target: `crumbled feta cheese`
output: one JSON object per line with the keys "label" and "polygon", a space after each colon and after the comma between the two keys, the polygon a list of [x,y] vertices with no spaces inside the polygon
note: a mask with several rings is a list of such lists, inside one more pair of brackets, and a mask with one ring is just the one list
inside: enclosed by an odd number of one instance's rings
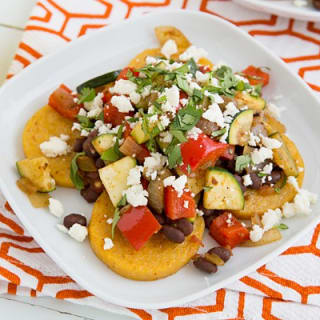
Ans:
{"label": "crumbled feta cheese", "polygon": [[226,222],[228,226],[228,227],[232,226],[233,222],[232,218],[232,214],[230,213],[229,212],[227,218]]}
{"label": "crumbled feta cheese", "polygon": [[106,222],[108,223],[106,224],[112,224],[113,222],[113,218],[108,218]]}
{"label": "crumbled feta cheese", "polygon": [[263,162],[268,159],[272,159],[273,157],[273,155],[272,150],[264,147],[259,148],[261,149],[255,149],[251,154],[251,158],[254,164],[258,164]]}
{"label": "crumbled feta cheese", "polygon": [[112,105],[116,107],[120,112],[125,113],[129,112],[130,111],[134,111],[134,109],[131,103],[129,98],[125,96],[121,95],[119,96],[112,96],[111,101]]}
{"label": "crumbled feta cheese", "polygon": [[92,108],[89,112],[88,110],[87,117],[90,118],[96,118],[100,115],[103,110],[104,109],[100,108],[96,107],[98,108]]}
{"label": "crumbled feta cheese", "polygon": [[295,206],[296,208],[296,212],[300,214],[307,215],[309,215],[312,211],[310,206],[312,205],[310,204],[315,204],[317,200],[317,195],[308,191],[309,190],[301,189],[300,189],[299,193],[295,196],[294,201]]}
{"label": "crumbled feta cheese", "polygon": [[190,89],[194,90],[195,89],[201,90],[201,88],[196,82],[192,81],[189,82]]}
{"label": "crumbled feta cheese", "polygon": [[177,86],[173,85],[172,87],[168,88],[165,89],[164,94],[160,95],[162,96],[165,95],[167,100],[162,106],[162,110],[165,112],[170,112],[174,114],[175,114],[176,110],[176,109],[179,105],[180,96],[180,92]]}
{"label": "crumbled feta cheese", "polygon": [[304,172],[304,168],[302,167],[298,167],[298,172]]}
{"label": "crumbled feta cheese", "polygon": [[262,142],[265,147],[269,149],[275,149],[280,148],[282,144],[279,140],[271,138],[261,135],[260,135]]}
{"label": "crumbled feta cheese", "polygon": [[113,87],[108,90],[112,93],[113,93],[121,95],[129,95],[136,92],[137,86],[137,85],[133,82],[129,80],[121,79],[116,81],[114,87]]}
{"label": "crumbled feta cheese", "polygon": [[256,146],[257,146],[260,141],[260,138],[257,136],[253,134],[255,133],[250,132],[249,135],[249,140],[248,142],[249,146],[255,147]]}
{"label": "crumbled feta cheese", "polygon": [[74,97],[73,100],[74,103],[78,103],[79,101],[80,100],[76,97]]}
{"label": "crumbled feta cheese", "polygon": [[180,102],[182,106],[184,106],[188,103],[188,99],[184,98],[179,100],[181,101]]}
{"label": "crumbled feta cheese", "polygon": [[129,96],[130,98],[130,99],[135,105],[138,104],[141,98],[141,95],[140,94],[136,92],[132,92],[132,94],[131,92]]}
{"label": "crumbled feta cheese", "polygon": [[204,93],[204,95],[211,98],[215,103],[220,104],[224,103],[224,100],[219,94],[215,93],[211,93],[207,90],[205,90]]}
{"label": "crumbled feta cheese", "polygon": [[147,56],[145,60],[146,64],[156,64],[160,61],[162,60],[156,59],[156,58],[151,56]]}
{"label": "crumbled feta cheese", "polygon": [[[144,170],[147,177],[151,177],[151,176],[153,172],[161,170],[167,162],[167,157],[157,152],[155,153],[151,153],[151,155],[150,157],[146,157],[144,163]],[[152,176],[153,178],[154,176],[154,175]]]}
{"label": "crumbled feta cheese", "polygon": [[104,94],[101,92],[99,92],[93,100],[89,102],[84,102],[84,108],[88,111],[89,111],[93,109],[102,109],[103,107],[103,98]]}
{"label": "crumbled feta cheese", "polygon": [[272,103],[268,103],[267,108],[270,114],[274,117],[278,119],[280,118],[281,114],[285,109],[286,111],[286,108],[284,107],[279,107]]}
{"label": "crumbled feta cheese", "polygon": [[165,132],[161,132],[160,135],[160,141],[164,143],[171,143],[173,137],[171,133],[168,131],[163,131]]}
{"label": "crumbled feta cheese", "polygon": [[212,122],[214,122],[219,126],[222,128],[225,126],[223,114],[220,108],[217,103],[212,103],[207,110],[203,113],[202,117]]}
{"label": "crumbled feta cheese", "polygon": [[296,209],[296,207],[294,203],[291,203],[287,202],[283,205],[282,209],[282,213],[285,218],[289,218],[295,216],[297,214]]}
{"label": "crumbled feta cheese", "polygon": [[178,52],[178,50],[177,45],[175,41],[171,39],[170,39],[165,42],[161,49],[161,53],[168,59],[170,59],[170,56]]}
{"label": "crumbled feta cheese", "polygon": [[196,209],[196,212],[198,216],[203,216],[204,214],[204,212],[202,210]]}
{"label": "crumbled feta cheese", "polygon": [[84,108],[80,108],[79,113],[78,111],[78,115],[83,116],[87,116],[87,112]]}
{"label": "crumbled feta cheese", "polygon": [[111,238],[106,237],[105,239],[104,237],[104,250],[109,250],[113,248],[114,244]]}
{"label": "crumbled feta cheese", "polygon": [[97,129],[98,129],[104,125],[104,122],[101,120],[97,120],[95,123],[95,124],[94,128]]}
{"label": "crumbled feta cheese", "polygon": [[202,48],[197,48],[197,47],[193,45],[191,46],[179,56],[179,59],[182,61],[187,61],[191,59],[192,57],[197,63],[200,58],[205,57],[208,55],[208,52]]}
{"label": "crumbled feta cheese", "polygon": [[271,163],[267,163],[269,164],[266,164],[263,168],[261,172],[267,174],[271,174],[271,173],[273,169],[273,164]]}
{"label": "crumbled feta cheese", "polygon": [[229,124],[225,124],[226,131],[225,132],[220,138],[219,141],[222,143],[227,143],[227,139],[229,131],[230,126]]}
{"label": "crumbled feta cheese", "polygon": [[208,73],[203,73],[200,71],[196,71],[196,72],[195,76],[197,81],[201,83],[204,83],[208,81],[210,77],[210,74]]}
{"label": "crumbled feta cheese", "polygon": [[160,122],[163,128],[163,129],[167,128],[170,123],[170,119],[165,115],[161,115],[163,116],[160,116]]}
{"label": "crumbled feta cheese", "polygon": [[76,223],[72,225],[68,232],[69,235],[76,240],[80,242],[83,242],[87,236],[88,234],[88,232],[87,227],[84,226],[77,223]]}
{"label": "crumbled feta cheese", "polygon": [[159,115],[155,114],[147,119],[149,120],[149,121],[152,125],[152,123],[156,123],[158,120],[158,116]]}
{"label": "crumbled feta cheese", "polygon": [[57,224],[56,226],[58,230],[62,232],[67,234],[68,233],[68,229],[63,225],[61,224]]}
{"label": "crumbled feta cheese", "polygon": [[144,190],[142,185],[141,184],[137,184],[130,187],[126,190],[123,191],[122,195],[126,195],[127,201],[130,204],[135,207],[140,206],[146,206],[148,201],[147,196],[148,198],[148,192],[145,190]]}
{"label": "crumbled feta cheese", "polygon": [[83,137],[87,137],[89,135],[90,131],[85,129],[82,129],[80,135]]}
{"label": "crumbled feta cheese", "polygon": [[59,200],[53,198],[49,198],[49,207],[48,205],[49,211],[50,213],[57,217],[61,217],[64,213],[64,208],[62,204]]}
{"label": "crumbled feta cheese", "polygon": [[245,83],[249,83],[248,79],[238,74],[235,74],[235,76],[239,81],[243,81]]}
{"label": "crumbled feta cheese", "polygon": [[77,131],[75,130],[81,131],[81,127],[80,123],[76,122],[74,122],[72,126],[72,130],[71,128],[72,131]]}
{"label": "crumbled feta cheese", "polygon": [[281,219],[281,210],[278,208],[274,210],[270,209],[264,213],[264,214],[261,221],[264,227],[264,231],[268,231],[269,230],[280,223]]}
{"label": "crumbled feta cheese", "polygon": [[229,116],[234,117],[238,112],[239,114],[239,110],[238,109],[233,102],[229,102],[226,106],[226,108],[223,114],[225,115],[223,116]]}
{"label": "crumbled feta cheese", "polygon": [[66,143],[65,137],[67,136],[63,135],[60,135],[60,137],[52,136],[49,140],[44,142],[40,144],[40,147],[41,151],[45,156],[53,158],[58,156],[65,155],[71,150],[70,146]]}
{"label": "crumbled feta cheese", "polygon": [[200,133],[201,135],[202,131],[200,128],[194,127],[192,129],[187,132],[187,137],[190,139],[197,140],[199,135]]}
{"label": "crumbled feta cheese", "polygon": [[143,167],[141,166],[137,166],[135,167],[130,169],[129,174],[127,178],[127,184],[128,186],[133,185],[140,184],[141,174],[142,170],[143,172]]}
{"label": "crumbled feta cheese", "polygon": [[244,186],[248,186],[253,184],[250,174],[247,174],[242,177]]}
{"label": "crumbled feta cheese", "polygon": [[258,225],[255,224],[252,226],[252,230],[250,232],[250,240],[254,242],[256,242],[260,240],[261,240],[262,236],[263,236],[264,230]]}
{"label": "crumbled feta cheese", "polygon": [[295,177],[294,176],[290,176],[287,178],[287,182],[291,184],[296,190],[298,193],[300,190],[300,189],[297,181]]}
{"label": "crumbled feta cheese", "polygon": [[148,97],[146,96],[150,95],[151,91],[151,85],[148,85],[144,87],[142,92],[141,95],[143,98]]}
{"label": "crumbled feta cheese", "polygon": [[187,201],[184,201],[184,208],[189,208],[189,201],[185,200]]}
{"label": "crumbled feta cheese", "polygon": [[176,178],[174,176],[170,176],[167,178],[163,180],[164,185],[165,187],[170,186],[171,186],[177,191],[178,195],[178,197],[181,197],[184,191],[185,186],[187,182],[187,176],[185,175],[181,175],[180,177]]}

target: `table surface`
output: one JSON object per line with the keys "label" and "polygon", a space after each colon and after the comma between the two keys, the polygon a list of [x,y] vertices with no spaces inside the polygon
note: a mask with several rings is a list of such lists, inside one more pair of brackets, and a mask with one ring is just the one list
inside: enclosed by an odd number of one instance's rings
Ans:
{"label": "table surface", "polygon": [[[0,295],[0,301],[1,319],[7,319],[6,315],[10,315],[10,320],[32,319],[61,320],[77,320],[81,319],[90,320],[106,319],[111,320],[127,320],[131,318],[112,314],[98,309],[85,306],[78,305],[68,302],[47,297],[39,298],[20,297],[9,295]],[[1,0],[0,5],[0,86],[4,80],[9,67],[23,32],[24,25],[36,0]]]}

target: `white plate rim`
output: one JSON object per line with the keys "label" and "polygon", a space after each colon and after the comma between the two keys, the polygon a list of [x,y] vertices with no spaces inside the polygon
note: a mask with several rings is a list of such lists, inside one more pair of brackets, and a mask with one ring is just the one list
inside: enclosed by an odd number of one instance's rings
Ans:
{"label": "white plate rim", "polygon": [[272,14],[277,15],[288,18],[293,18],[298,20],[320,22],[320,11],[316,11],[316,9],[313,11],[303,11],[298,7],[287,8],[285,7],[279,6],[275,3],[269,3],[266,1],[263,2],[259,0],[232,0],[236,3],[242,6],[259,11],[266,12]]}
{"label": "white plate rim", "polygon": [[[231,283],[252,272],[256,271],[256,269],[265,264],[273,258],[283,252],[297,240],[305,234],[320,221],[320,216],[314,216],[310,223],[289,239],[270,253],[265,256],[242,271],[236,273],[232,276],[200,291],[185,297],[180,298],[168,303],[143,303],[135,304],[110,296],[106,301],[123,307],[149,309],[158,309],[178,306],[200,298],[217,290],[226,286]],[[44,239],[39,236],[38,230],[28,223],[22,210],[15,202],[14,195],[9,192],[6,188],[6,182],[0,178],[0,187],[2,192],[25,227],[44,250],[58,265],[63,270],[75,280],[83,289],[90,288],[89,292],[99,297],[105,296],[105,292],[101,292],[90,287],[86,279],[82,279],[75,274],[73,274],[72,267],[64,262],[54,251],[49,250]],[[252,42],[270,56],[287,69],[290,73],[309,93],[314,100],[315,105],[319,105],[318,99],[306,83],[292,71],[288,67],[281,59],[268,49],[254,39],[245,32],[226,20],[220,18],[203,12],[187,11],[180,9],[173,9],[169,10],[158,10],[160,12],[148,13],[148,16],[153,15],[153,16],[164,15],[168,13],[173,14],[182,14],[188,16],[196,15],[209,17],[213,20],[217,20],[227,28],[231,28],[234,32],[246,37],[248,41]],[[76,42],[86,41],[90,34],[73,41],[57,52],[46,56],[33,63],[30,67],[25,69],[4,84],[0,89],[0,97],[7,87],[14,86],[15,79],[19,79],[26,74],[32,71],[33,66],[38,66],[46,63],[48,59],[52,59],[57,54],[61,54]],[[122,24],[129,24],[144,18],[144,16],[139,16],[124,21],[118,22],[94,32],[104,33],[105,28],[111,30]]]}

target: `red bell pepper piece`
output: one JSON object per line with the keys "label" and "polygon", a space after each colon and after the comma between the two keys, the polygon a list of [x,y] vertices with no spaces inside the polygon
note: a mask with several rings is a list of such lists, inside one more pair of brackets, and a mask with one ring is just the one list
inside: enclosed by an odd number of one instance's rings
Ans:
{"label": "red bell pepper piece", "polygon": [[249,233],[248,229],[239,222],[231,213],[226,212],[213,220],[210,226],[210,234],[220,245],[225,246],[229,246],[232,248],[236,246],[240,243],[244,241],[249,239]]}
{"label": "red bell pepper piece", "polygon": [[225,151],[221,156],[223,158],[228,160],[232,160],[234,158],[235,154],[235,145],[228,145],[228,147]]}
{"label": "red bell pepper piece", "polygon": [[129,156],[134,157],[140,162],[138,163],[143,163],[145,159],[145,158],[150,156],[150,152],[149,151],[144,144],[139,145],[136,142],[131,136],[127,136],[124,141],[122,145],[120,146],[120,150],[123,154]]}
{"label": "red bell pepper piece", "polygon": [[269,79],[270,77],[268,73],[264,71],[260,68],[258,68],[252,65],[251,65],[241,72],[246,76],[246,77],[251,85],[257,85],[262,84],[260,85],[265,86],[269,83]]}
{"label": "red bell pepper piece", "polygon": [[144,206],[134,207],[130,206],[122,215],[117,225],[118,228],[124,236],[136,250],[140,250],[150,238],[150,237],[161,229],[161,226],[148,208],[149,207]]}
{"label": "red bell pepper piece", "polygon": [[194,171],[203,165],[210,161],[213,165],[220,156],[225,153],[228,147],[228,144],[218,142],[211,139],[202,132],[195,141],[195,139],[189,138],[187,142],[181,144],[181,152],[183,163],[180,168],[185,174],[189,174],[188,170],[188,166],[190,166],[191,170]]}
{"label": "red bell pepper piece", "polygon": [[[195,217],[196,213],[196,204],[190,192],[184,191],[180,198],[178,197],[178,193],[173,187],[169,186],[165,188],[164,199],[165,212],[168,217],[173,220],[184,218],[190,218]],[[187,206],[185,206],[185,201],[189,202]]]}
{"label": "red bell pepper piece", "polygon": [[76,117],[79,111],[81,106],[78,104],[74,102],[74,97],[71,93],[69,88],[68,88],[64,85],[62,85],[58,88],[50,95],[48,104],[60,114],[64,117],[72,120],[76,119]]}
{"label": "red bell pepper piece", "polygon": [[139,76],[139,72],[133,70],[135,69],[131,67],[125,67],[120,73],[117,78],[117,80],[124,79],[124,80],[128,80],[127,73],[130,70],[133,74],[136,78],[137,77]]}
{"label": "red bell pepper piece", "polygon": [[123,138],[125,139],[130,136],[130,134],[132,130],[128,122],[125,122],[124,127]]}

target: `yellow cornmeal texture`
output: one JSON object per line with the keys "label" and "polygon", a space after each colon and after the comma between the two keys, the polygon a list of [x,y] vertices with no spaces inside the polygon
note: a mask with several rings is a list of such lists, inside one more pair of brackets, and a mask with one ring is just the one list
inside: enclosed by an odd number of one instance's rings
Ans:
{"label": "yellow cornmeal texture", "polygon": [[[73,145],[75,139],[80,134],[72,132],[72,121],[63,117],[48,105],[37,111],[27,123],[23,132],[23,147],[26,158],[33,158],[41,156],[44,156],[40,149],[40,144],[45,141],[49,140],[50,137],[55,136],[59,136],[63,134],[67,135],[71,138],[66,142],[71,146]],[[54,158],[47,157],[51,174],[56,181],[57,185],[65,187],[74,187],[70,177],[70,166],[74,153],[72,152],[67,155]]]}
{"label": "yellow cornmeal texture", "polygon": [[92,248],[96,255],[100,259],[114,271],[119,274],[129,279],[149,281],[166,277],[176,272],[186,264],[197,252],[199,248],[199,244],[190,239],[193,234],[202,240],[204,229],[204,222],[202,217],[198,217],[194,224],[194,230],[192,235],[188,236],[182,244],[176,244],[168,240],[160,233],[152,236],[146,245],[137,252],[121,234],[117,227],[115,230],[114,243],[114,247],[108,250],[104,250],[104,238],[108,237],[111,238],[111,225],[106,223],[106,220],[113,217],[114,209],[109,198],[105,192],[98,198],[94,206],[91,219],[89,226],[89,240]]}
{"label": "yellow cornmeal texture", "polygon": [[[247,219],[254,215],[255,213],[262,214],[269,209],[275,209],[283,206],[287,202],[291,202],[294,198],[297,193],[296,189],[290,183],[286,183],[279,193],[274,192],[273,194],[267,195],[263,195],[259,194],[259,191],[253,190],[247,190],[245,194],[245,206],[243,210],[233,211],[234,215],[240,218]],[[304,163],[302,158],[296,146],[287,136],[283,135],[282,137],[287,146],[289,151],[296,162],[298,168],[303,168],[303,171],[299,169],[299,173],[296,178],[300,187],[302,186],[304,177]]]}

